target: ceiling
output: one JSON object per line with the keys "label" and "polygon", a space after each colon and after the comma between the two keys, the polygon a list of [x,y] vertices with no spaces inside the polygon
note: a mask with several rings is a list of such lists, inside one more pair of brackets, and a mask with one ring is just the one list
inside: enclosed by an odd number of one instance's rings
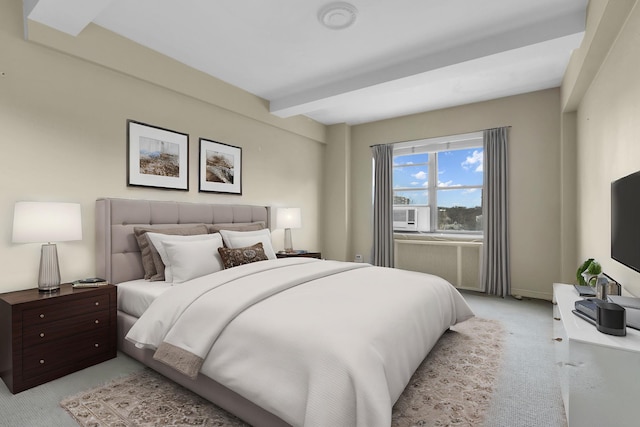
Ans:
{"label": "ceiling", "polygon": [[[356,124],[551,88],[559,86],[572,51],[581,43],[585,26],[587,0],[349,0],[357,11],[355,22],[349,28],[333,29],[324,26],[317,14],[332,0],[24,0],[28,18],[76,36],[91,22],[269,101],[271,113],[281,117],[303,115],[325,124],[345,123]],[[343,7],[326,19],[339,25],[350,16]]]}

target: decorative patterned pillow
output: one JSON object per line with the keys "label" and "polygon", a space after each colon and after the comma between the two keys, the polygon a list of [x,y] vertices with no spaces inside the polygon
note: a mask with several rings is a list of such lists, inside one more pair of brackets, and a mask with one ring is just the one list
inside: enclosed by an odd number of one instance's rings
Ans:
{"label": "decorative patterned pillow", "polygon": [[259,242],[263,244],[263,249],[268,259],[275,259],[277,258],[274,250],[272,246],[270,230],[268,229],[264,229],[252,231],[243,231],[223,230],[225,229],[219,231],[227,248],[244,248]]}
{"label": "decorative patterned pillow", "polygon": [[268,260],[263,247],[262,243],[258,243],[252,246],[240,248],[231,248],[219,247],[218,251],[221,257],[225,269],[254,262]]}

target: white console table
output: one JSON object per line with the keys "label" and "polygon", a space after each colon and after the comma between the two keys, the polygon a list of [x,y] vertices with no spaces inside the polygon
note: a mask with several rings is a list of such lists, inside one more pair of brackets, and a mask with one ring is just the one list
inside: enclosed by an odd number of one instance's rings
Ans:
{"label": "white console table", "polygon": [[563,400],[569,427],[598,426],[640,426],[640,331],[629,328],[625,329],[628,335],[621,337],[604,334],[598,331],[595,326],[572,313],[575,301],[581,299],[574,287],[570,285],[554,283],[553,287],[554,303],[554,338],[558,343],[555,351]]}

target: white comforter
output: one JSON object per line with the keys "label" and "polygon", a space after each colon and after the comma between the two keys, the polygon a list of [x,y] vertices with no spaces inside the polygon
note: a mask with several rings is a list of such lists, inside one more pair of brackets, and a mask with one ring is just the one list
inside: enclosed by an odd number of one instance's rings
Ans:
{"label": "white comforter", "polygon": [[[128,333],[127,338],[140,347],[178,349],[197,361],[195,369],[233,390],[294,426],[324,427],[329,426],[388,427],[391,423],[391,409],[415,370],[446,329],[473,316],[472,311],[455,288],[443,279],[432,275],[360,264],[299,258],[289,258],[259,262],[229,269],[183,283],[165,292],[156,299]],[[181,367],[172,360],[162,360],[164,356],[157,350],[156,357],[190,375],[194,366]]]}

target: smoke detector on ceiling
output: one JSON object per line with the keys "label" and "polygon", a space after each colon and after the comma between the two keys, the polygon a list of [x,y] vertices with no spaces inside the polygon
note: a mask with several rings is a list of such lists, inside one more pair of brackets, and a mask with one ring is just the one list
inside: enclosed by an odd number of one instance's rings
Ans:
{"label": "smoke detector on ceiling", "polygon": [[325,5],[318,13],[318,18],[321,24],[330,29],[338,30],[348,28],[355,22],[358,11],[353,5],[345,2],[336,2]]}

